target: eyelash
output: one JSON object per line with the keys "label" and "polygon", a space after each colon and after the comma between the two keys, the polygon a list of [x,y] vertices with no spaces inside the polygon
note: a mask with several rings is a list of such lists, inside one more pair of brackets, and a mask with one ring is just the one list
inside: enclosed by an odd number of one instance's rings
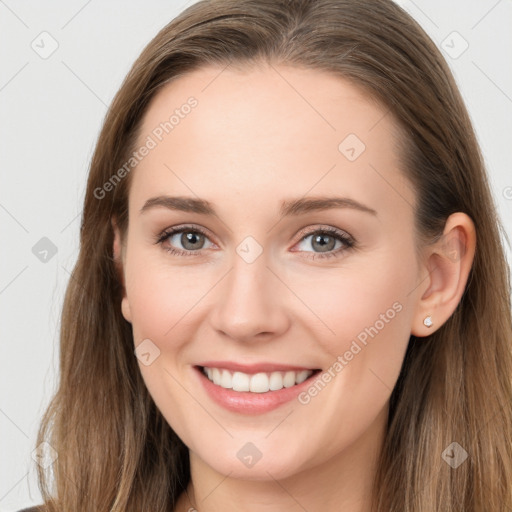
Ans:
{"label": "eyelash", "polygon": [[[329,252],[323,253],[313,253],[313,255],[307,257],[313,260],[340,256],[340,253],[354,248],[356,246],[354,239],[338,229],[329,227],[319,228],[303,233],[298,243],[303,241],[306,238],[314,234],[325,234],[333,237],[342,242],[345,246]],[[165,247],[163,244],[168,238],[177,233],[187,232],[192,233],[198,233],[208,238],[208,234],[200,228],[192,226],[177,226],[179,227],[169,229],[157,236],[156,244],[161,244],[164,250],[176,256],[198,256],[201,251],[185,251],[171,247]]]}

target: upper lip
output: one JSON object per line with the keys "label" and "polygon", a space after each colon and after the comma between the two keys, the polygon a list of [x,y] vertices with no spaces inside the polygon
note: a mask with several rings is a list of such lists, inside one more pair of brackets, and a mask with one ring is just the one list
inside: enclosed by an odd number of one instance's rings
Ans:
{"label": "upper lip", "polygon": [[230,361],[206,361],[198,364],[197,366],[213,368],[226,369],[234,372],[238,371],[244,373],[250,374],[283,371],[292,371],[315,370],[315,368],[275,363],[265,362],[249,364],[243,364]]}

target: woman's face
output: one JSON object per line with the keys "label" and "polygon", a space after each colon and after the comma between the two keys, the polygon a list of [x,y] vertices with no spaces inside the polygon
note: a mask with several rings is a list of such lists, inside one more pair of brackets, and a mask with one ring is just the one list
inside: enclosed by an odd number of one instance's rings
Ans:
{"label": "woman's face", "polygon": [[[421,267],[416,260],[413,217],[415,193],[400,171],[394,140],[392,116],[345,80],[320,71],[274,66],[242,71],[219,67],[201,68],[167,85],[149,105],[138,140],[137,166],[133,173],[129,199],[129,226],[122,259],[126,293],[122,303],[123,316],[131,323],[140,371],[157,407],[197,460],[216,472],[246,479],[284,478],[362,449],[374,455],[385,428],[388,401],[400,371],[420,297]],[[211,383],[200,369],[206,366],[218,384]]]}

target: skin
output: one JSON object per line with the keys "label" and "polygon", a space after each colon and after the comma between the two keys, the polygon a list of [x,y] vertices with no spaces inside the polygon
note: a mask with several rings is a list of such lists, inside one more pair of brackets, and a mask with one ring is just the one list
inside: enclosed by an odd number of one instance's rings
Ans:
{"label": "skin", "polygon": [[[418,259],[414,231],[415,191],[402,173],[394,145],[395,123],[388,111],[345,80],[323,72],[274,65],[240,69],[205,66],[165,86],[151,102],[143,120],[140,143],[192,95],[199,103],[135,168],[129,196],[129,229],[123,240],[113,219],[115,257],[120,264],[125,291],[121,313],[133,326],[134,346],[149,338],[161,353],[149,366],[138,363],[147,388],[164,417],[189,448],[192,478],[188,490],[193,506],[201,512],[239,510],[272,512],[313,510],[355,512],[368,512],[371,483],[385,432],[390,394],[397,380],[410,335],[426,336],[438,329],[453,313],[462,295],[473,258],[476,241],[474,226],[467,214],[455,213],[447,221],[442,242],[423,248]],[[200,385],[192,367],[204,360],[221,359],[247,363],[269,361],[327,370],[367,326],[372,326],[397,302],[402,308],[307,405],[292,401],[270,412],[253,416],[228,411],[212,401]],[[346,207],[279,219],[280,202],[294,198],[338,195],[351,198],[377,211],[377,216]],[[217,217],[156,207],[139,214],[147,199],[164,194],[208,199],[217,210]],[[334,227],[354,238],[357,247],[340,251],[335,257],[310,259],[323,251],[310,234],[323,227]],[[198,256],[169,255],[164,246],[186,250],[178,233],[160,245],[154,242],[165,229],[183,224],[204,228],[209,236],[194,242]],[[352,132],[367,146],[357,159],[349,161],[337,147]],[[235,251],[245,237],[252,236],[264,251],[250,265]],[[263,454],[255,465],[247,468],[235,455],[249,441]],[[447,255],[446,240],[463,248],[456,259]],[[175,510],[187,511],[192,505],[183,493]],[[431,329],[422,324],[427,314],[434,320]],[[330,252],[345,246],[338,240]]]}

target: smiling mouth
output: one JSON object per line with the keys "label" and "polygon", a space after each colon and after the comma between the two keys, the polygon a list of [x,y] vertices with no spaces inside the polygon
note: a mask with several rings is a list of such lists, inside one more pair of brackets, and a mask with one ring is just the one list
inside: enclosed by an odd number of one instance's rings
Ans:
{"label": "smiling mouth", "polygon": [[271,391],[278,391],[284,388],[289,388],[302,383],[319,373],[321,369],[311,370],[262,372],[251,374],[219,368],[198,366],[197,368],[214,384],[220,387],[238,392],[265,393]]}

